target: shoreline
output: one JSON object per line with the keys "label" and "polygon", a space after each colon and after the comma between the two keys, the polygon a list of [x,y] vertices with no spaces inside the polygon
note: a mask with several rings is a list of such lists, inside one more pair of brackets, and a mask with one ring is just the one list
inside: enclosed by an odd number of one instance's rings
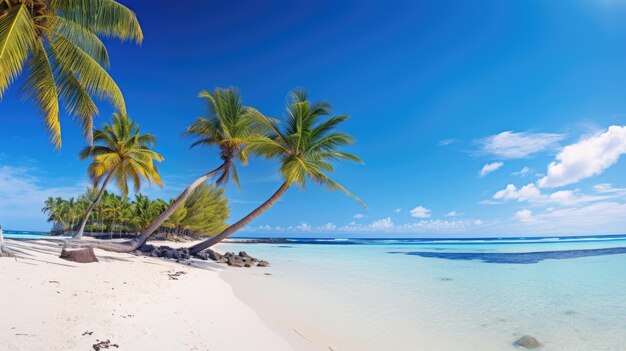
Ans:
{"label": "shoreline", "polygon": [[[60,248],[57,243],[41,240],[21,240],[7,239],[7,244],[17,254],[17,259],[0,259],[0,297],[12,301],[3,308],[3,317],[0,321],[0,348],[10,350],[89,350],[98,342],[108,340],[120,350],[163,349],[174,350],[228,350],[251,349],[286,350],[324,350],[292,332],[288,326],[277,324],[261,315],[257,309],[238,298],[230,284],[219,275],[226,267],[211,262],[195,261],[189,266],[172,261],[129,254],[118,254],[95,250],[100,263],[80,264],[59,259]],[[173,247],[182,243],[167,243]]]}

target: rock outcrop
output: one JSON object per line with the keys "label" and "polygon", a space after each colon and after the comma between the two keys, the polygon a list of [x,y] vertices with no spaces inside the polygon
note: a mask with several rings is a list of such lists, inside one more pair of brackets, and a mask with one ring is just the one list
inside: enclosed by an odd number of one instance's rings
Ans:
{"label": "rock outcrop", "polygon": [[525,335],[517,340],[513,343],[516,346],[523,347],[527,349],[536,349],[540,347],[541,347],[541,343],[535,338],[529,335]]}
{"label": "rock outcrop", "polygon": [[81,263],[86,263],[99,262],[95,255],[93,248],[89,247],[88,248],[72,249],[62,249],[60,257],[61,258],[69,261]]}

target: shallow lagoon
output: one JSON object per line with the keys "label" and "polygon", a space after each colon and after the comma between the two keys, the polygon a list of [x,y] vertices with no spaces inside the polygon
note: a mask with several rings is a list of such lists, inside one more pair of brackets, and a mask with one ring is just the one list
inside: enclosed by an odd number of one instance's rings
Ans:
{"label": "shallow lagoon", "polygon": [[272,265],[267,271],[228,269],[222,275],[233,284],[238,295],[277,322],[296,326],[297,331],[313,341],[338,350],[514,350],[513,341],[525,334],[533,335],[544,344],[543,350],[625,350],[626,341],[626,236],[604,237],[477,240],[297,240],[282,244],[226,244],[219,249],[234,251],[245,250],[254,256],[270,259]]}

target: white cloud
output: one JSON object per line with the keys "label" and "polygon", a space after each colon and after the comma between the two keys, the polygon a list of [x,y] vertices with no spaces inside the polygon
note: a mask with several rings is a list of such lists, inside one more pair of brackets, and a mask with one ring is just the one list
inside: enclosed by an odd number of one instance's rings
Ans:
{"label": "white cloud", "polygon": [[304,232],[309,232],[313,229],[312,228],[308,223],[304,222],[301,223],[301,224],[295,227],[296,230]]}
{"label": "white cloud", "polygon": [[557,155],[555,160],[548,166],[547,175],[538,181],[538,186],[547,188],[558,187],[575,183],[583,179],[591,177],[600,174],[605,170],[617,162],[620,156],[626,152],[626,126],[610,126],[606,132],[586,138],[574,144],[568,145]]}
{"label": "white cloud", "polygon": [[398,213],[402,211],[402,209],[401,208],[397,208],[393,211],[397,213]]}
{"label": "white cloud", "polygon": [[84,192],[87,184],[82,182],[71,186],[46,186],[42,180],[36,174],[36,169],[30,168],[5,166],[0,166],[0,222],[4,227],[9,229],[40,230],[45,230],[51,226],[45,222],[46,216],[40,212],[45,200],[49,197],[62,197],[64,198],[75,197]]}
{"label": "white cloud", "polygon": [[495,193],[492,198],[503,202],[487,202],[487,204],[498,204],[509,200],[513,201],[534,203],[537,204],[556,204],[564,206],[568,206],[577,204],[593,202],[605,200],[615,197],[626,195],[626,192],[622,193],[617,193],[598,195],[588,195],[581,193],[579,189],[569,190],[562,190],[549,194],[542,194],[540,190],[536,187],[534,183],[530,183],[519,189],[514,184],[508,184],[506,188]]}
{"label": "white cloud", "polygon": [[514,217],[516,219],[524,223],[530,223],[535,221],[535,220],[532,215],[532,211],[526,209],[522,209],[524,210],[517,211]]}
{"label": "white cloud", "polygon": [[559,141],[563,140],[563,135],[550,133],[539,133],[523,132],[517,133],[510,131],[506,131],[477,141],[482,145],[482,153],[495,156],[506,159],[514,159],[525,158],[536,153],[557,147]]}
{"label": "white cloud", "polygon": [[519,189],[513,184],[508,184],[506,188],[497,192],[493,195],[493,199],[498,200],[516,200],[521,202],[524,201],[532,201],[540,198],[541,194],[538,188],[532,183],[526,185]]}
{"label": "white cloud", "polygon": [[613,187],[610,183],[602,183],[593,186],[594,191],[598,193],[607,194],[626,194],[626,188],[617,188]]}
{"label": "white cloud", "polygon": [[421,220],[417,222],[402,224],[394,224],[391,219],[388,217],[383,219],[377,220],[369,224],[359,224],[353,223],[336,229],[341,232],[352,233],[397,233],[401,234],[422,233],[429,233],[438,232],[447,234],[454,233],[463,232],[475,226],[483,225],[482,220],[465,221],[431,220],[433,219]]}
{"label": "white cloud", "polygon": [[416,207],[410,211],[410,215],[413,217],[418,218],[430,218],[431,214],[430,213],[430,209],[428,209],[422,206],[418,206]]}
{"label": "white cloud", "polygon": [[441,146],[447,146],[452,144],[456,142],[456,140],[454,139],[444,139],[440,141],[439,141],[438,145]]}
{"label": "white cloud", "polygon": [[526,218],[524,213],[516,217],[517,220],[525,220],[523,227],[516,226],[512,222],[508,228],[504,226],[499,229],[507,231],[515,235],[530,233],[533,235],[562,235],[615,234],[623,233],[626,222],[626,204],[617,202],[607,201],[605,202],[598,202],[579,207],[570,207],[559,209],[555,209],[541,213],[532,213]]}
{"label": "white cloud", "polygon": [[323,231],[333,231],[338,227],[334,224],[329,222],[325,225],[320,227],[319,229]]}
{"label": "white cloud", "polygon": [[532,169],[526,166],[524,166],[521,170],[511,173],[512,175],[517,176],[523,177],[528,175],[529,174],[533,171]]}
{"label": "white cloud", "polygon": [[390,217],[374,221],[370,226],[372,230],[383,230],[392,228],[394,225]]}
{"label": "white cloud", "polygon": [[479,173],[479,177],[483,177],[491,173],[496,171],[501,168],[504,164],[505,163],[499,162],[491,162],[493,163],[488,163],[483,166]]}
{"label": "white cloud", "polygon": [[451,211],[449,212],[444,216],[449,217],[454,217],[463,216],[464,214],[465,213],[460,213],[456,211]]}
{"label": "white cloud", "polygon": [[358,213],[354,215],[353,218],[356,219],[361,219],[365,217],[365,215],[361,213]]}

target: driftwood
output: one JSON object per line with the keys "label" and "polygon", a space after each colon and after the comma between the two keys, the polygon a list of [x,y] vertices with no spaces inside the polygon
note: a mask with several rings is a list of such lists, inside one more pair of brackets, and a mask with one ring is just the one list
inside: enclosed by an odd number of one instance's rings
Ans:
{"label": "driftwood", "polygon": [[98,262],[98,260],[95,255],[92,247],[86,247],[88,248],[72,249],[68,249],[64,248],[61,252],[60,258],[70,261],[81,263],[85,263]]}

